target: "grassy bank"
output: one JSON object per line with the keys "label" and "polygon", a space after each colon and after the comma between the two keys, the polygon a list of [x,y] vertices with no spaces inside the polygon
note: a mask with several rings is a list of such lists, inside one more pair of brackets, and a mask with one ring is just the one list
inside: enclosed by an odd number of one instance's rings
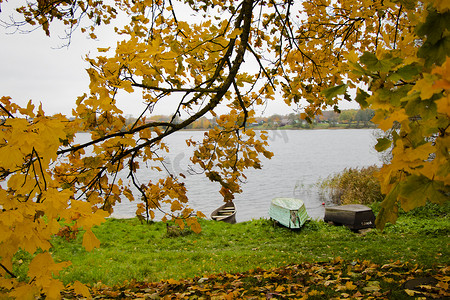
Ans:
{"label": "grassy bank", "polygon": [[[87,253],[81,245],[81,235],[75,240],[68,242],[57,236],[52,242],[54,246],[53,255],[56,260],[71,260],[72,266],[61,272],[61,278],[66,284],[75,280],[92,284],[100,281],[110,286],[131,279],[155,281],[172,278],[176,279],[207,275],[220,272],[235,273],[257,268],[267,269],[304,262],[326,262],[340,256],[344,261],[367,260],[377,264],[383,264],[393,261],[409,262],[427,268],[439,265],[448,265],[450,256],[448,244],[450,229],[450,222],[448,217],[449,205],[443,208],[434,208],[402,215],[396,225],[388,225],[384,232],[373,230],[364,235],[354,233],[344,227],[338,227],[315,221],[309,221],[300,231],[292,231],[283,227],[273,225],[270,220],[256,220],[232,225],[220,222],[201,220],[202,232],[197,234],[187,232],[185,235],[173,236],[167,233],[166,224],[159,222],[151,224],[142,224],[136,219],[111,219],[94,230],[101,243],[101,248]],[[25,274],[26,270],[15,270],[20,274]],[[23,260],[27,257],[16,257]]]}

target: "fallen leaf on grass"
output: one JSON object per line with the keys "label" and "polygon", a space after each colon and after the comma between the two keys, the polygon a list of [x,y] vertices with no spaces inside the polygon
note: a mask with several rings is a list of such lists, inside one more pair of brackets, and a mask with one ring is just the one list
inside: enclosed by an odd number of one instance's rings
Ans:
{"label": "fallen leaf on grass", "polygon": [[73,284],[73,288],[75,293],[87,298],[87,299],[91,299],[92,298],[89,290],[87,286],[86,286],[80,282],[79,281],[75,281]]}
{"label": "fallen leaf on grass", "polygon": [[380,284],[378,281],[370,281],[366,284],[368,285],[362,289],[365,291],[368,292],[376,292],[380,290],[381,289]]}
{"label": "fallen leaf on grass", "polygon": [[419,293],[419,292],[412,290],[406,289],[404,290],[409,296],[413,296],[417,293]]}
{"label": "fallen leaf on grass", "polygon": [[[127,282],[113,287],[109,287],[102,284],[96,284],[91,287],[92,297],[99,299],[120,299],[124,297],[128,299],[184,299],[189,298],[228,299],[258,299],[262,297],[281,299],[305,299],[312,296],[335,298],[359,299],[371,297],[378,299],[388,299],[393,290],[404,292],[408,295],[432,298],[439,298],[448,295],[448,277],[443,267],[425,270],[427,276],[438,278],[439,284],[430,288],[425,287],[420,291],[415,291],[404,287],[402,283],[416,275],[417,266],[406,263],[394,263],[386,264],[381,267],[367,261],[357,261],[352,264],[343,260],[337,259],[329,262],[304,263],[267,270],[258,269],[236,274],[225,273],[208,275],[207,281],[202,277],[197,277],[190,279],[170,279],[157,282]],[[81,287],[75,291],[69,287],[62,292],[66,299],[74,299],[82,292]],[[379,282],[390,282],[389,286],[383,289]],[[364,271],[371,267],[370,276]]]}

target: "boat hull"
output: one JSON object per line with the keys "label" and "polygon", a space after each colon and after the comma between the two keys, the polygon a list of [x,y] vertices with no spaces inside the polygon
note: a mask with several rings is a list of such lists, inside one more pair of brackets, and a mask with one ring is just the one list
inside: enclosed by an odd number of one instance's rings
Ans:
{"label": "boat hull", "polygon": [[211,219],[218,221],[227,222],[225,223],[235,224],[236,222],[236,210],[235,206],[233,202],[228,202],[223,205],[211,213]]}
{"label": "boat hull", "polygon": [[287,227],[293,229],[297,229],[302,227],[305,223],[309,217],[307,213],[306,208],[302,200],[294,198],[276,198],[272,200],[269,210],[269,214],[270,218]]}
{"label": "boat hull", "polygon": [[356,204],[346,205],[325,208],[324,222],[331,222],[337,225],[343,225],[353,230],[357,230],[375,227],[375,216],[371,209],[365,205]]}

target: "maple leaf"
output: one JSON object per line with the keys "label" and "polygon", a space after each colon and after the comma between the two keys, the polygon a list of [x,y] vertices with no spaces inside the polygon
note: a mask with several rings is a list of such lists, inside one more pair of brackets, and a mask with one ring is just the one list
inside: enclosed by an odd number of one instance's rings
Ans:
{"label": "maple leaf", "polygon": [[410,296],[414,296],[416,293],[420,293],[420,292],[413,290],[407,289],[403,290]]}
{"label": "maple leaf", "polygon": [[432,74],[436,74],[440,75],[441,79],[435,81],[435,82],[432,87],[434,89],[444,89],[449,90],[450,88],[450,57],[447,57],[447,58],[443,65],[441,66],[437,66],[432,70]]}
{"label": "maple leaf", "polygon": [[11,147],[6,146],[0,148],[0,154],[1,160],[0,162],[2,166],[6,169],[14,169],[18,166],[22,165],[23,161],[23,154],[19,151],[18,150]]}
{"label": "maple leaf", "polygon": [[171,211],[181,210],[182,208],[182,207],[179,201],[175,200],[171,202]]}
{"label": "maple leaf", "polygon": [[192,230],[192,231],[196,233],[200,233],[201,231],[201,227],[196,218],[187,218],[186,221],[188,225]]}
{"label": "maple leaf", "polygon": [[348,86],[347,84],[343,84],[337,86],[328,88],[323,90],[322,92],[325,97],[330,100],[338,95],[343,94],[346,92]]}
{"label": "maple leaf", "polygon": [[14,290],[9,293],[10,296],[16,299],[32,300],[35,299],[35,295],[39,294],[39,290],[34,286],[28,285],[22,285],[15,286]]}
{"label": "maple leaf", "polygon": [[[62,269],[70,265],[70,262],[55,263],[51,256],[48,252],[44,252],[36,255],[30,263],[29,265],[29,269],[27,274],[30,278],[34,278],[34,285],[40,290],[46,294],[49,299],[60,299],[60,291],[65,287],[60,280],[53,279],[54,274],[56,276]],[[29,289],[27,292],[28,293],[32,292]]]}
{"label": "maple leaf", "polygon": [[379,60],[375,54],[368,52],[366,52],[360,57],[360,61],[367,66],[368,70],[372,71],[376,71],[387,72],[393,67],[401,62],[401,59],[397,57],[389,57]]}
{"label": "maple leaf", "polygon": [[442,0],[435,0],[434,3],[434,4],[438,11],[442,13],[450,10],[450,3],[448,1]]}
{"label": "maple leaf", "polygon": [[415,91],[419,91],[420,95],[423,100],[428,99],[429,99],[436,93],[440,92],[440,88],[435,86],[435,83],[436,77],[430,74],[425,74],[424,78],[419,80],[415,83],[415,85],[411,91],[408,93],[411,94]]}
{"label": "maple leaf", "polygon": [[391,146],[392,142],[390,139],[386,138],[378,138],[377,140],[377,144],[375,145],[375,149],[379,152],[381,152],[387,149]]}
{"label": "maple leaf", "polygon": [[73,288],[75,293],[82,296],[87,298],[88,299],[92,299],[91,294],[89,290],[85,285],[78,281],[75,281],[72,285]]}
{"label": "maple leaf", "polygon": [[398,209],[398,200],[397,200],[400,190],[399,184],[397,184],[386,196],[381,205],[381,209],[379,214],[378,214],[375,222],[377,227],[381,230],[383,230],[386,223],[390,222],[390,223],[394,224],[397,219]]}
{"label": "maple leaf", "polygon": [[449,200],[445,193],[445,187],[443,183],[437,181],[431,180],[424,176],[410,175],[401,185],[400,192],[399,194],[402,198],[401,205],[404,210],[408,211],[416,207],[425,205],[426,201],[428,200],[434,203],[442,204]]}
{"label": "maple leaf", "polygon": [[381,290],[380,283],[379,281],[368,281],[367,284],[367,286],[363,288],[364,291],[371,292],[377,292]]}
{"label": "maple leaf", "polygon": [[435,102],[437,106],[437,112],[442,114],[446,114],[449,118],[450,116],[450,94],[441,98]]}
{"label": "maple leaf", "polygon": [[87,229],[83,236],[83,240],[82,244],[84,248],[88,251],[91,251],[95,248],[99,248],[100,246],[100,242],[98,239],[90,229],[88,231]]}
{"label": "maple leaf", "polygon": [[70,265],[70,262],[55,263],[49,252],[42,252],[44,253],[37,254],[30,263],[28,272],[28,276],[32,278],[37,277],[37,278],[42,277],[48,273],[52,274],[56,274],[64,268]]}

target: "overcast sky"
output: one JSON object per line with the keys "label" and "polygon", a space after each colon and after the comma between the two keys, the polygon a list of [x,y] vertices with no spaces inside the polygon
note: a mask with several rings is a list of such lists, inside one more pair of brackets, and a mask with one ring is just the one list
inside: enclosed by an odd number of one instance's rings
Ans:
{"label": "overcast sky", "polygon": [[[0,96],[11,96],[14,102],[24,106],[31,99],[34,104],[42,103],[44,111],[49,115],[60,113],[70,116],[75,104],[76,99],[84,93],[88,92],[89,78],[85,70],[89,66],[83,59],[90,52],[95,52],[96,47],[106,47],[115,45],[114,35],[105,33],[100,35],[100,39],[96,41],[87,38],[78,32],[73,35],[70,46],[61,48],[65,41],[54,35],[49,39],[41,29],[25,34],[0,27],[1,46],[0,51],[1,62],[0,67]],[[125,115],[130,114],[136,116],[140,114],[142,107],[138,92],[134,95],[126,97],[123,95],[118,101],[118,106],[124,111]],[[284,115],[294,112],[294,108],[287,106],[280,98],[280,101],[271,101],[265,110],[265,115],[280,114]],[[11,12],[7,3],[2,3],[0,16],[2,20],[8,19]],[[154,114],[170,114],[171,109],[165,104],[156,106]],[[347,104],[341,108],[357,108],[357,106]],[[261,115],[262,109],[257,112],[257,116]]]}

